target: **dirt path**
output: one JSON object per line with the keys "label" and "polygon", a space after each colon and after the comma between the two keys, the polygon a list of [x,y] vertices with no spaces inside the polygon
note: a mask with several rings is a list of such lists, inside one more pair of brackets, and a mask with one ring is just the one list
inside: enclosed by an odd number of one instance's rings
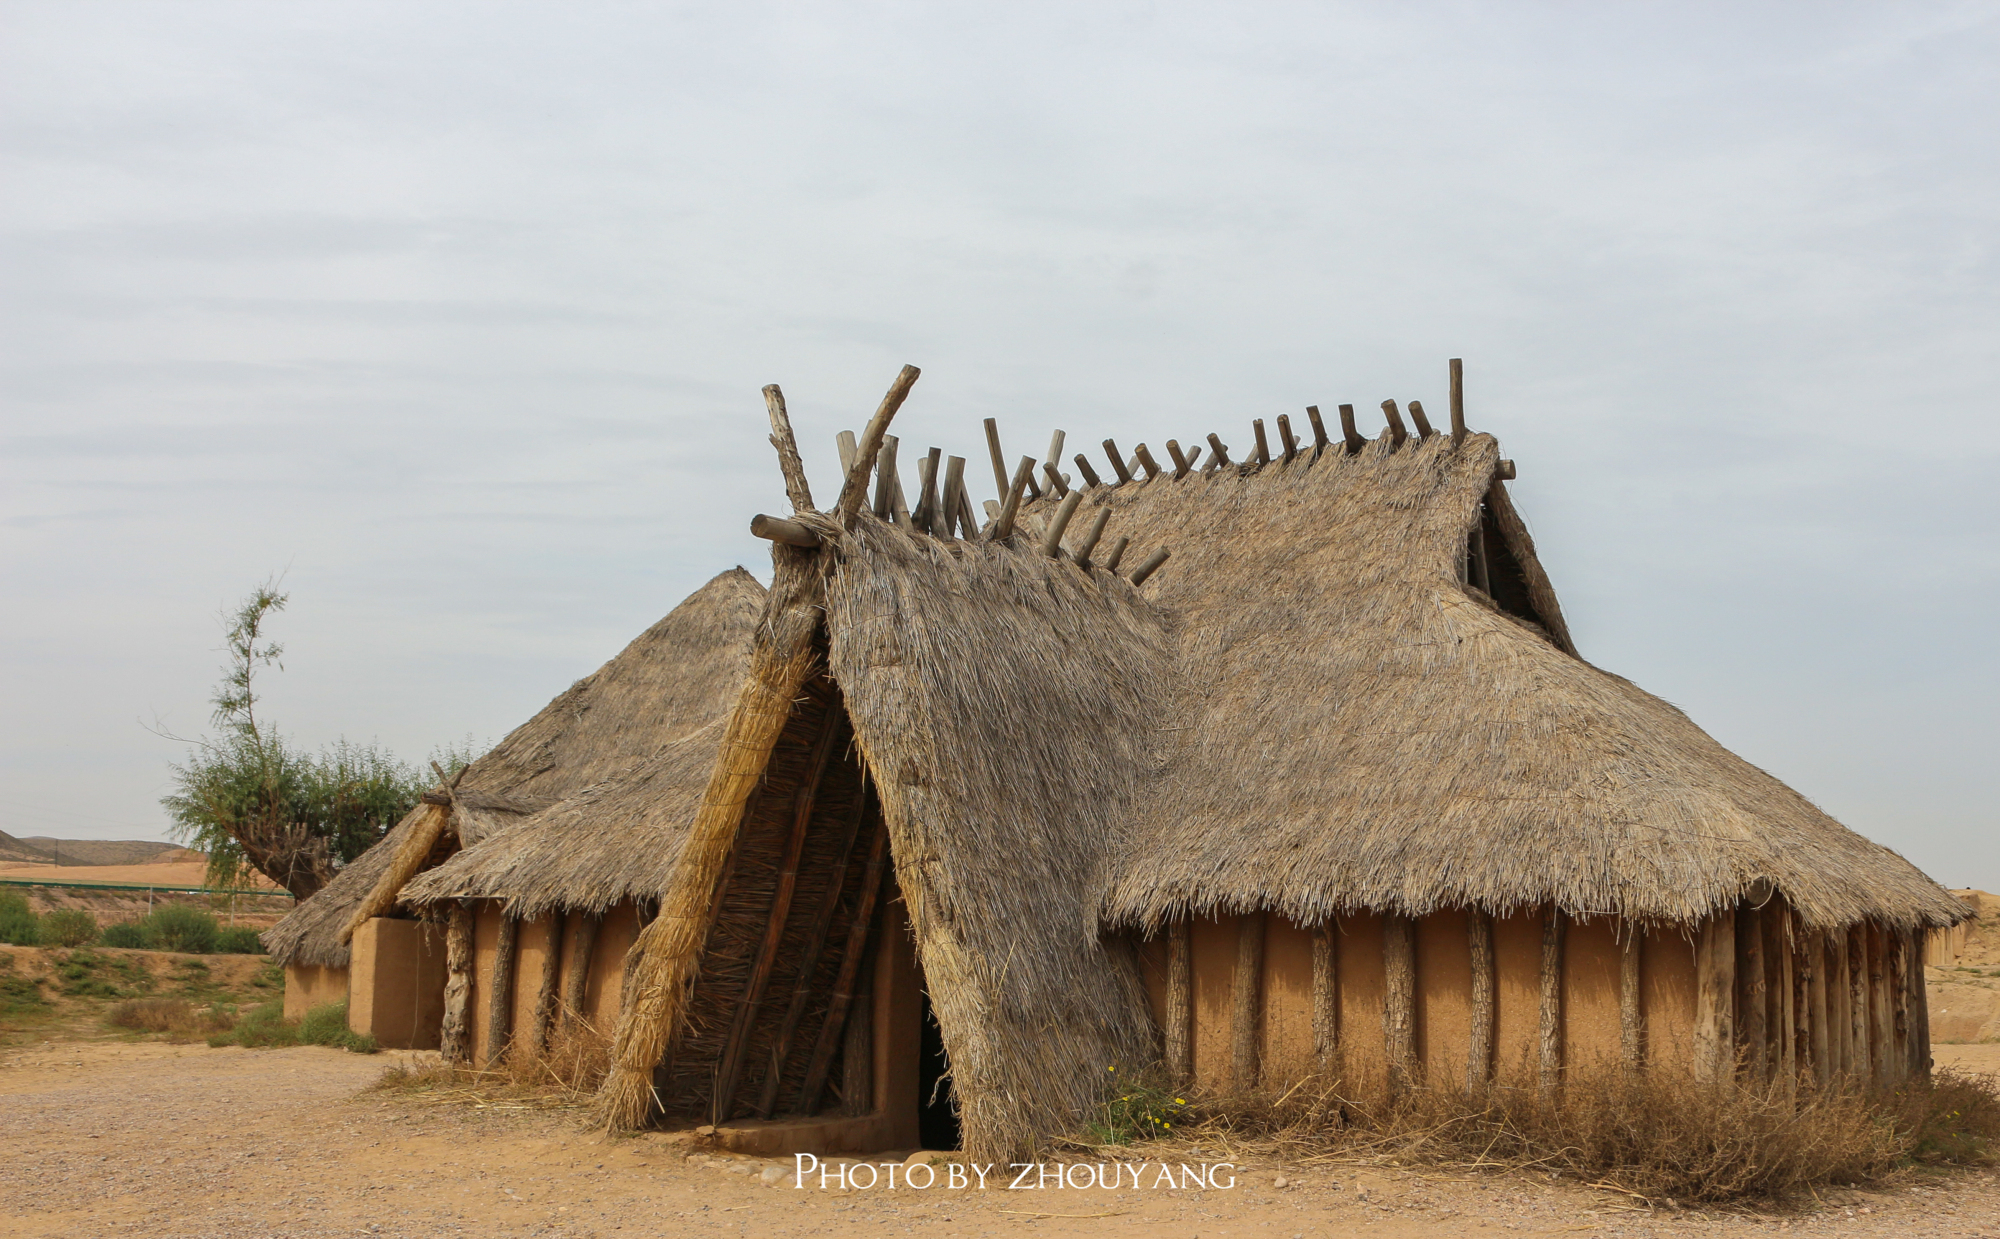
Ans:
{"label": "dirt path", "polygon": [[1850,1193],[1814,1212],[1776,1217],[1646,1213],[1613,1193],[1510,1179],[1473,1182],[1453,1175],[1239,1166],[1234,1190],[997,1190],[826,1190],[764,1185],[762,1171],[788,1179],[790,1164],[692,1154],[684,1138],[660,1135],[612,1142],[582,1129],[576,1113],[434,1103],[363,1091],[391,1060],[315,1048],[257,1051],[157,1044],[50,1042],[6,1052],[0,1066],[0,1236],[348,1237],[791,1235],[1068,1236],[1363,1236],[1398,1239],[1438,1236],[1732,1236],[1791,1234],[2000,1237],[2000,1178],[1969,1174],[1881,1195]]}

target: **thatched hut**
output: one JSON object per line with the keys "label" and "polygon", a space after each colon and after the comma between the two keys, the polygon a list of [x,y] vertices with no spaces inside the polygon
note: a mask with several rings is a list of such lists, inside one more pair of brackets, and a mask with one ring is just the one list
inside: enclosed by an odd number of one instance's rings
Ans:
{"label": "thatched hut", "polygon": [[956,1140],[980,1159],[1006,1157],[1079,1122],[1099,1099],[1108,1068],[1149,1064],[1214,1090],[1281,1091],[1309,1077],[1398,1082],[1525,1073],[1548,1087],[1590,1060],[1892,1081],[1928,1067],[1920,933],[1963,916],[1960,904],[1897,855],[1856,835],[1704,734],[1681,711],[1581,659],[1506,483],[1514,472],[1491,436],[1465,430],[1454,370],[1451,429],[1385,402],[1389,430],[1364,439],[1343,406],[1341,432],[1295,436],[1286,418],[1238,459],[1212,434],[1206,452],[1107,449],[1105,477],[1084,457],[1003,464],[989,423],[999,497],[977,521],[959,460],[931,451],[906,494],[886,427],[916,376],[907,369],[848,457],[839,500],[815,507],[775,388],[766,391],[793,514],[752,522],[774,545],[774,580],[717,760],[646,931],[601,1105],[614,1127],[678,1115],[719,1123],[724,1141],[767,1151],[885,1147]]}
{"label": "thatched hut", "polygon": [[[596,672],[580,680],[418,805],[377,844],[263,936],[268,950],[286,967],[288,1016],[325,1001],[348,1000],[350,1025],[399,1048],[436,1048],[449,1033],[460,1037],[456,1053],[483,1052],[494,1022],[468,1017],[475,990],[488,996],[496,954],[539,972],[545,958],[562,953],[562,985],[572,1007],[609,1027],[618,1004],[623,955],[636,936],[674,854],[670,846],[610,848],[597,856],[598,873],[580,872],[570,819],[612,787],[684,782],[696,796],[715,753],[715,734],[740,692],[752,630],[762,610],[764,588],[738,567],[708,582]],[[490,895],[470,895],[420,920],[402,897],[405,886],[462,853],[500,836],[532,857],[545,827],[551,827],[553,861],[536,866],[545,883],[525,894],[532,921],[525,926]],[[447,980],[454,974],[455,1021],[447,1028]],[[574,911],[565,934],[550,911]],[[558,888],[578,895],[568,902],[548,896]],[[684,828],[692,809],[682,808],[674,830]]]}

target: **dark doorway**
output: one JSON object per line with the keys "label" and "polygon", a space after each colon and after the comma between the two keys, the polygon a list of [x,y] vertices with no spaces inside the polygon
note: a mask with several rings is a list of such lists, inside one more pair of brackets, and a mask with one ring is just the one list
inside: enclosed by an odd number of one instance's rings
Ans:
{"label": "dark doorway", "polygon": [[919,1086],[919,1135],[922,1148],[927,1150],[950,1151],[960,1148],[960,1131],[952,1082],[948,1072],[948,1059],[927,989],[921,991]]}

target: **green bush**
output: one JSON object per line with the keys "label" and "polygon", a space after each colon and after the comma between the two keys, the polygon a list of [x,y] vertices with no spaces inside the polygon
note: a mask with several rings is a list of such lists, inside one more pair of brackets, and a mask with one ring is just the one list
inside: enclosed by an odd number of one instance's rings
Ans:
{"label": "green bush", "polygon": [[341,1048],[358,1053],[375,1053],[381,1048],[373,1036],[352,1033],[347,1024],[347,1007],[344,1001],[314,1008],[295,1024],[284,1022],[282,1000],[274,1000],[259,1005],[241,1016],[234,1029],[208,1038],[211,1046],[239,1045],[248,1048],[267,1048],[306,1044]]}
{"label": "green bush", "polygon": [[222,929],[217,938],[215,949],[217,953],[230,954],[257,955],[265,954],[257,929],[246,927]]}
{"label": "green bush", "polygon": [[100,944],[108,948],[143,949],[146,945],[146,936],[141,924],[136,922],[121,922],[105,926],[100,935]]}
{"label": "green bush", "polygon": [[41,928],[43,940],[47,943],[65,947],[78,947],[94,944],[99,936],[99,927],[94,915],[83,908],[63,908],[51,912],[42,918]]}
{"label": "green bush", "polygon": [[195,908],[179,904],[165,904],[158,907],[141,922],[147,943],[151,949],[196,954],[212,953],[216,948],[219,928],[213,915]]}
{"label": "green bush", "polygon": [[375,1053],[380,1047],[371,1035],[353,1033],[349,1028],[347,1002],[341,1001],[313,1008],[306,1013],[299,1023],[297,1036],[301,1044],[333,1046],[360,1053]]}
{"label": "green bush", "polygon": [[41,943],[40,919],[35,915],[25,896],[16,891],[0,890],[0,942],[20,946],[35,946]]}
{"label": "green bush", "polygon": [[58,965],[57,972],[64,994],[74,997],[123,998],[148,993],[154,986],[154,978],[141,961],[130,957],[107,957],[85,949],[75,949]]}

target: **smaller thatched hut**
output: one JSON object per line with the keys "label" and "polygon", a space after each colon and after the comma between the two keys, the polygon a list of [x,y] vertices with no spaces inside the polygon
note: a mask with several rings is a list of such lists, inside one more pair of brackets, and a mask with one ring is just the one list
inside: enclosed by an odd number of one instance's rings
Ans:
{"label": "smaller thatched hut", "polygon": [[[400,900],[409,882],[495,837],[533,841],[542,825],[568,822],[613,786],[651,786],[674,780],[673,770],[693,766],[696,789],[714,755],[712,734],[739,692],[752,629],[761,611],[764,589],[740,567],[713,578],[596,672],[580,680],[418,806],[375,846],[263,936],[268,949],[286,967],[288,1016],[325,1001],[348,1000],[350,1025],[393,1046],[436,1049],[447,1034],[447,975],[458,974],[452,1002],[461,1009],[451,1034],[483,1043],[491,1022],[468,1017],[475,969],[490,966],[502,942],[532,970],[556,946],[575,976],[565,981],[570,1005],[608,1026],[618,1003],[622,961],[663,878],[640,862],[624,877],[599,881],[576,906],[580,914],[567,935],[552,933],[545,915],[552,904],[529,897],[538,920],[519,935],[489,895],[470,895],[422,921]],[[657,867],[670,864],[671,848],[648,850]],[[455,951],[445,926],[456,918],[463,942]],[[557,843],[553,854],[574,863],[581,853]]]}

